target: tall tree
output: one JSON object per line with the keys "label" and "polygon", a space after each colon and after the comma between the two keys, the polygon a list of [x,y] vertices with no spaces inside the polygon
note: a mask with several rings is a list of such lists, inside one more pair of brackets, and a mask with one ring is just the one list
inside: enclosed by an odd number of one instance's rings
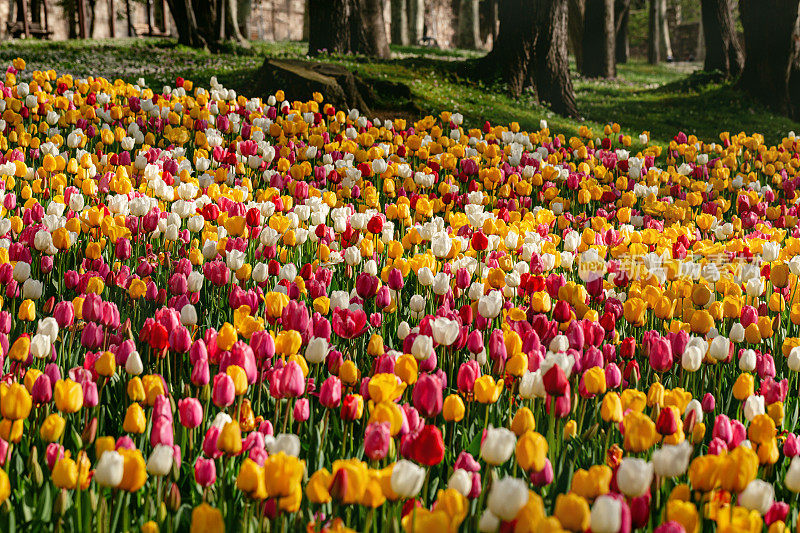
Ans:
{"label": "tall tree", "polygon": [[408,25],[408,12],[406,0],[391,0],[390,4],[391,10],[391,42],[394,44],[399,44],[404,46],[409,44]]}
{"label": "tall tree", "polygon": [[616,76],[615,37],[615,0],[586,0],[583,29],[581,73],[585,76],[595,78],[599,77],[606,78],[612,78]]}
{"label": "tall tree", "polygon": [[701,0],[702,26],[705,45],[705,55],[704,70],[709,71],[719,71],[727,78],[737,77],[741,72],[744,59],[741,45],[736,34],[733,12],[733,6],[731,0]]}
{"label": "tall tree", "polygon": [[245,13],[240,13],[240,9],[249,3],[244,1],[240,7],[239,0],[167,0],[168,6],[176,25],[178,36],[178,41],[182,44],[193,47],[217,49],[227,37],[237,41],[241,46],[250,47],[243,34],[246,24],[242,25],[240,21],[245,20],[249,17],[249,6]]}
{"label": "tall tree", "polygon": [[628,61],[630,48],[629,41],[629,22],[630,6],[631,0],[615,0],[615,54],[617,63],[625,63]]}
{"label": "tall tree", "polygon": [[411,45],[418,45],[422,39],[424,35],[425,7],[425,0],[407,0],[408,24],[409,40]]}
{"label": "tall tree", "polygon": [[800,0],[740,0],[739,4],[741,20],[744,32],[745,62],[740,81],[740,86],[758,100],[777,112],[800,121]]}
{"label": "tall tree", "polygon": [[577,68],[580,71],[582,67],[582,46],[585,4],[585,0],[568,0],[568,40],[569,48],[573,52]]}
{"label": "tall tree", "polygon": [[659,8],[660,0],[649,0],[648,15],[648,62],[651,64],[658,64],[661,60],[661,31],[662,27],[660,19],[660,10]]}
{"label": "tall tree", "polygon": [[485,77],[501,76],[507,84],[512,95],[519,96],[526,87],[533,88],[539,100],[550,105],[553,110],[560,114],[575,117],[579,116],[568,66],[567,43],[567,0],[501,0],[499,6],[500,29],[492,50],[477,63],[478,74]]}
{"label": "tall tree", "polygon": [[358,53],[374,57],[389,58],[390,54],[383,13],[383,2],[379,0],[309,0],[309,55],[315,55],[324,50],[333,53]]}
{"label": "tall tree", "polygon": [[[201,31],[197,18],[195,7],[196,0],[167,0],[171,12],[175,21],[179,43],[192,47],[202,48],[209,45],[205,32]],[[200,10],[201,14],[208,10]]]}
{"label": "tall tree", "polygon": [[480,29],[479,0],[460,0],[458,10],[458,22],[457,43],[460,48],[473,49],[480,47]]}

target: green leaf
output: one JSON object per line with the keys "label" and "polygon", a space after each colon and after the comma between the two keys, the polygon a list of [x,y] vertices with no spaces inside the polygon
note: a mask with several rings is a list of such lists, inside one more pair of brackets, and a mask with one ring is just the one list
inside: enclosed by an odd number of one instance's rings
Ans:
{"label": "green leaf", "polygon": [[37,515],[42,523],[50,523],[52,516],[52,507],[53,503],[51,491],[47,489],[42,492],[37,509]]}

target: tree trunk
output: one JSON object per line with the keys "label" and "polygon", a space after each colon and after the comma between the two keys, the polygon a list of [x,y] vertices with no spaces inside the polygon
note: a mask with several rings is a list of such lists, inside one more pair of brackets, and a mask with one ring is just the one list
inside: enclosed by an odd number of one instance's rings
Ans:
{"label": "tree trunk", "polygon": [[169,8],[173,16],[178,34],[178,40],[181,44],[192,47],[203,48],[207,46],[207,41],[200,31],[193,5],[191,0],[167,0]]}
{"label": "tree trunk", "polygon": [[239,22],[238,4],[237,0],[225,0],[226,4],[226,19],[225,23],[226,27],[226,33],[241,46],[248,48],[251,46],[244,36],[242,32],[243,28],[240,27]]}
{"label": "tree trunk", "polygon": [[350,51],[368,56],[386,59],[392,57],[387,37],[382,0],[352,0],[354,4],[351,11],[350,26],[351,40]]}
{"label": "tree trunk", "polygon": [[480,39],[479,16],[479,4],[478,0],[460,0],[458,12],[458,30],[457,43],[460,48],[469,49],[476,49],[480,47],[481,43]]}
{"label": "tree trunk", "polygon": [[583,50],[581,72],[584,76],[592,78],[612,78],[616,76],[615,55],[615,31],[614,0],[587,0],[584,19],[584,29],[582,43]]}
{"label": "tree trunk", "polygon": [[755,98],[768,107],[779,113],[800,120],[800,59],[798,55],[798,19],[800,0],[740,0],[739,5],[745,40],[745,61],[739,85]]}
{"label": "tree trunk", "polygon": [[488,77],[502,75],[512,95],[519,96],[526,87],[533,87],[540,102],[549,104],[554,111],[562,115],[579,117],[569,70],[567,47],[567,0],[534,0],[532,7],[524,0],[501,0],[499,9],[500,29],[492,50],[477,64],[478,73]]}
{"label": "tree trunk", "polygon": [[571,49],[574,55],[577,69],[581,72],[582,66],[582,43],[584,27],[584,22],[585,0],[568,0],[568,37],[569,49]]}
{"label": "tree trunk", "polygon": [[391,56],[386,33],[381,0],[309,0],[309,55],[315,55],[322,51],[341,54],[358,53],[374,57],[387,58]]}
{"label": "tree trunk", "polygon": [[630,0],[616,0],[615,5],[615,29],[616,33],[615,42],[615,48],[616,62],[622,64],[627,63],[629,56],[629,26]]}
{"label": "tree trunk", "polygon": [[661,60],[661,26],[659,14],[660,12],[658,5],[661,0],[649,0],[648,27],[649,38],[648,41],[648,62],[653,65],[658,64]]}
{"label": "tree trunk", "polygon": [[408,13],[406,0],[391,0],[391,43],[406,46],[409,44],[408,31]]}
{"label": "tree trunk", "polygon": [[733,7],[730,0],[702,0],[701,4],[702,14],[702,26],[706,50],[705,54],[704,71],[719,71],[727,78],[735,78],[741,73],[743,62],[743,53],[736,33],[733,14]]}
{"label": "tree trunk", "polygon": [[245,39],[250,39],[250,21],[252,9],[252,0],[234,0],[238,2],[237,7],[237,23],[241,33]]}
{"label": "tree trunk", "polygon": [[[316,55],[323,51],[330,53],[344,54],[350,52],[350,23],[351,11],[350,0],[309,0],[309,55]],[[333,21],[338,21],[334,25]]]}
{"label": "tree trunk", "polygon": [[660,15],[660,21],[662,25],[661,35],[663,40],[664,52],[667,62],[673,62],[673,53],[671,45],[669,26],[667,18],[667,0],[660,0],[659,7]]}
{"label": "tree trunk", "polygon": [[517,96],[521,94],[527,79],[527,71],[532,59],[534,40],[538,29],[535,25],[535,18],[532,9],[523,9],[525,0],[500,0],[498,15],[500,27],[497,37],[490,52],[480,60],[477,67],[480,74],[489,79],[500,73],[506,83],[511,94]]}
{"label": "tree trunk", "polygon": [[408,31],[410,44],[414,45],[418,45],[423,37],[424,26],[425,4],[425,0],[407,0],[407,6],[408,22],[409,26]]}
{"label": "tree trunk", "polygon": [[535,50],[535,60],[534,69],[537,93],[540,101],[548,103],[555,112],[566,116],[575,117],[579,116],[569,69],[567,45],[567,0],[537,0],[537,26],[546,30],[538,33]]}

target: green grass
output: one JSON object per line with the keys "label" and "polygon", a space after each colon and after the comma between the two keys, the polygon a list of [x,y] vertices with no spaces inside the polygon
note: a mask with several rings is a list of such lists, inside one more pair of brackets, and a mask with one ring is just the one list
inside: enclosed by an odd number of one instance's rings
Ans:
{"label": "green grass", "polygon": [[[583,123],[600,133],[604,124],[614,122],[621,123],[624,132],[635,136],[648,129],[654,141],[665,145],[679,130],[708,142],[716,141],[721,131],[762,133],[770,143],[778,142],[789,130],[800,130],[800,124],[773,114],[738,91],[729,82],[717,83],[712,76],[693,74],[699,64],[665,64],[653,66],[637,60],[618,67],[618,78],[612,81],[584,80],[575,73],[573,77],[579,109],[585,120],[579,121],[558,116],[536,102],[530,93],[515,99],[508,96],[500,85],[477,82],[464,77],[463,60],[479,57],[479,53],[457,50],[439,50],[416,47],[393,47],[394,59],[387,61],[374,61],[352,56],[326,56],[319,60],[341,63],[367,79],[383,79],[407,84],[411,88],[413,104],[425,113],[437,114],[444,110],[458,111],[465,116],[467,124],[477,126],[486,121],[503,124],[518,121],[524,130],[537,128],[541,118],[547,119],[553,131],[572,136]],[[118,39],[68,42],[13,41],[0,44],[0,62],[7,62],[19,55],[28,61],[28,71],[53,68],[58,72],[82,76],[97,75],[134,82],[141,76],[152,86],[173,85],[177,76],[194,80],[198,85],[207,86],[210,77],[215,75],[221,83],[245,95],[254,90],[251,80],[266,56],[294,58],[305,57],[306,43],[255,43],[249,51],[231,45],[218,55],[179,46],[175,42],[161,39]],[[377,114],[384,116],[395,114],[409,116],[410,103],[386,100],[381,104]]]}

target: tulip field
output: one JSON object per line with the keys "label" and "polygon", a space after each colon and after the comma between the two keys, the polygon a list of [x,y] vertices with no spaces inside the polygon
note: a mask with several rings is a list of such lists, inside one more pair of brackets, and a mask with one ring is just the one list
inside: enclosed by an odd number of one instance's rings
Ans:
{"label": "tulip field", "polygon": [[25,60],[15,59],[0,82],[0,505],[0,531],[385,532],[656,531],[662,533],[791,531],[800,511],[800,213],[800,137],[789,131],[774,146],[758,133],[725,132],[704,141],[677,130],[667,146],[613,123],[567,135],[550,130],[545,119],[531,132],[516,123],[468,125],[460,113],[444,111],[415,121],[378,119],[327,104],[321,94],[302,102],[280,91],[263,100],[238,94],[212,78],[205,88],[178,77],[167,87],[26,69]]}

